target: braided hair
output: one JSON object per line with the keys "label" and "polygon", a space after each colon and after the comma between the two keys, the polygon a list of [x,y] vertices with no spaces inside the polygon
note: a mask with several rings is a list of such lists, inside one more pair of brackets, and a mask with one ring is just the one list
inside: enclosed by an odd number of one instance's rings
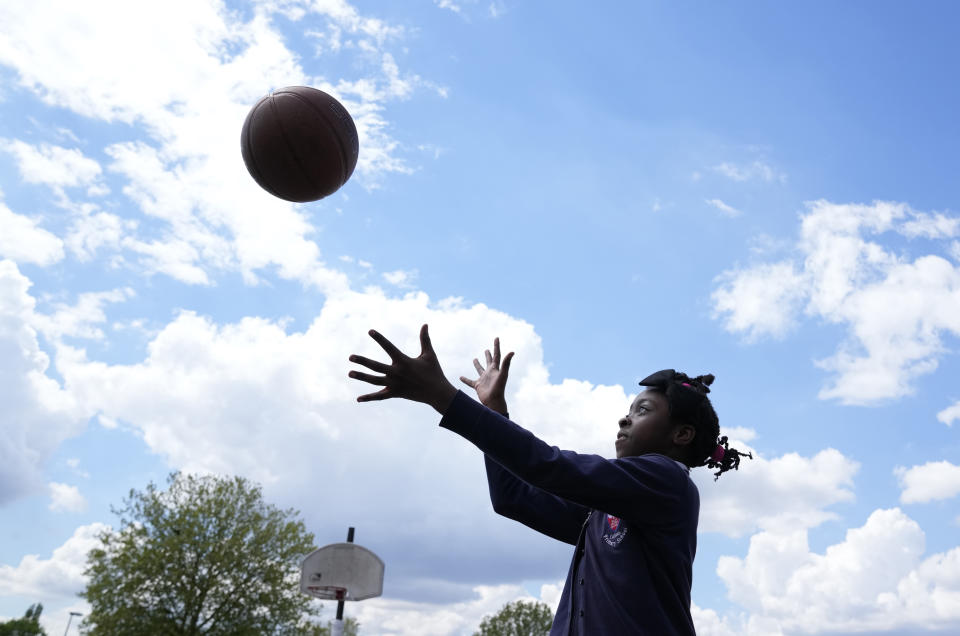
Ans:
{"label": "braided hair", "polygon": [[725,471],[738,469],[741,458],[745,456],[753,459],[751,452],[744,453],[728,446],[728,437],[720,437],[719,421],[716,413],[707,395],[715,378],[712,374],[701,375],[693,378],[672,369],[666,369],[653,374],[642,380],[639,384],[661,393],[666,397],[669,407],[671,419],[675,422],[688,424],[694,427],[696,434],[689,447],[685,463],[691,467],[706,466],[712,469],[716,468],[715,481]]}

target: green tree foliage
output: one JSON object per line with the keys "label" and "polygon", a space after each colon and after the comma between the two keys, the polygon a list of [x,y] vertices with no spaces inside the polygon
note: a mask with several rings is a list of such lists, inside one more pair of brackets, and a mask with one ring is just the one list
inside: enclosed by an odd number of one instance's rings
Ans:
{"label": "green tree foliage", "polygon": [[40,626],[39,621],[43,608],[42,604],[38,603],[29,607],[26,611],[23,618],[0,622],[0,636],[33,636],[37,635],[46,636],[46,631]]}
{"label": "green tree foliage", "polygon": [[84,632],[93,636],[190,635],[254,636],[297,633],[304,617],[317,613],[315,602],[299,592],[299,558],[314,549],[313,540],[295,510],[281,510],[263,501],[260,488],[242,478],[170,474],[166,490],[160,490],[151,482],[143,492],[131,490],[122,507],[112,511],[120,517],[120,528],[100,534],[100,545],[87,555],[87,587],[81,594],[92,606],[83,622]]}
{"label": "green tree foliage", "polygon": [[553,620],[553,613],[546,603],[519,600],[507,604],[495,615],[484,617],[475,636],[548,636]]}

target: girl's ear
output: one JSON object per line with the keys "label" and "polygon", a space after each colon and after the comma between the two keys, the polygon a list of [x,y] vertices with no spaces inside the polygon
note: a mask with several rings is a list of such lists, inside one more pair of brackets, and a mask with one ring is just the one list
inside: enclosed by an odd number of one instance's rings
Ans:
{"label": "girl's ear", "polygon": [[695,427],[689,424],[681,424],[674,427],[672,438],[674,444],[685,446],[692,443],[696,435]]}

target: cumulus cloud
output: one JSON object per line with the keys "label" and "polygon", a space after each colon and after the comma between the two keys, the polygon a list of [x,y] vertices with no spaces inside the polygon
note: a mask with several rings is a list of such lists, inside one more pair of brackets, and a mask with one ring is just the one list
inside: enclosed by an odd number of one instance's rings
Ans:
{"label": "cumulus cloud", "polygon": [[898,479],[901,489],[900,502],[905,504],[914,503],[925,503],[936,500],[948,499],[960,494],[960,467],[947,461],[937,461],[909,468],[903,467],[896,467],[894,472]]}
{"label": "cumulus cloud", "polygon": [[765,336],[782,337],[796,324],[796,313],[804,298],[803,285],[804,279],[791,262],[781,262],[772,264],[764,264],[744,269],[726,271],[716,279],[721,285],[712,295],[714,307],[714,317],[723,317],[726,328],[730,331],[744,333],[749,341],[758,340]]}
{"label": "cumulus cloud", "polygon": [[416,270],[409,271],[399,270],[388,272],[384,272],[382,275],[387,282],[392,285],[403,288],[409,288],[413,286],[413,282],[419,274]]}
{"label": "cumulus cloud", "polygon": [[[704,532],[719,532],[735,538],[758,530],[782,531],[791,528],[812,528],[838,516],[827,508],[833,505],[854,500],[853,479],[860,465],[835,449],[826,449],[808,458],[792,453],[767,460],[753,451],[755,459],[742,461],[739,471],[716,482],[707,470],[695,470],[691,474],[701,493],[701,507],[699,529]],[[746,451],[754,450],[731,432],[727,432],[734,447]],[[742,502],[750,502],[749,510],[745,510]]]}
{"label": "cumulus cloud", "polygon": [[384,598],[372,599],[356,606],[355,615],[365,632],[387,636],[469,636],[474,634],[484,616],[496,613],[506,604],[517,600],[545,602],[555,610],[558,600],[557,585],[543,585],[539,599],[531,596],[522,587],[515,585],[499,585],[495,586],[476,586],[469,599],[444,605]]}
{"label": "cumulus cloud", "polygon": [[744,630],[731,626],[736,623],[735,619],[724,616],[720,616],[714,609],[703,608],[699,607],[695,602],[691,602],[691,614],[695,627],[696,633],[700,636],[741,636]]}
{"label": "cumulus cloud", "polygon": [[0,258],[5,258],[23,264],[33,264],[45,266],[58,262],[64,258],[63,242],[54,234],[40,227],[40,221],[27,216],[15,213],[0,200]]}
{"label": "cumulus cloud", "polygon": [[100,194],[104,192],[101,186],[96,183],[102,172],[101,166],[97,161],[86,156],[77,148],[70,149],[46,143],[35,145],[18,140],[0,139],[0,149],[12,154],[17,160],[20,173],[25,182],[48,185],[59,190],[65,187],[74,187],[85,185],[95,188],[93,192]]}
{"label": "cumulus cloud", "polygon": [[103,292],[88,292],[79,294],[75,305],[68,305],[64,303],[55,303],[51,314],[34,314],[33,325],[47,338],[52,341],[59,341],[66,337],[82,338],[100,340],[104,339],[104,334],[98,325],[106,321],[105,305],[109,303],[118,303],[134,296],[134,292],[130,287]]}
{"label": "cumulus cloud", "polygon": [[0,261],[0,402],[3,406],[4,433],[0,438],[0,505],[42,487],[41,472],[46,459],[63,440],[79,432],[85,420],[84,413],[77,405],[72,395],[48,375],[49,357],[41,350],[35,326],[35,301],[28,293],[31,283],[10,260]]}
{"label": "cumulus cloud", "polygon": [[25,555],[17,566],[0,565],[0,595],[57,600],[66,600],[74,598],[86,585],[86,578],[83,574],[86,564],[87,553],[99,544],[97,536],[110,528],[101,522],[77,527],[72,536],[53,551],[50,557],[45,559],[33,554]]}
{"label": "cumulus cloud", "polygon": [[51,481],[48,485],[51,501],[49,509],[55,512],[81,512],[85,510],[87,506],[87,502],[76,486]]}
{"label": "cumulus cloud", "polygon": [[960,547],[921,560],[925,549],[925,536],[918,524],[898,509],[874,511],[862,527],[849,529],[843,542],[830,546],[821,554],[810,551],[806,529],[759,533],[752,536],[746,558],[720,557],[716,571],[727,587],[730,599],[747,609],[750,614],[742,634],[793,634],[885,632],[901,629],[946,629],[960,625]]}
{"label": "cumulus cloud", "polygon": [[958,402],[947,408],[937,413],[937,419],[948,426],[952,426],[954,421],[960,420],[960,400]]}
{"label": "cumulus cloud", "polygon": [[848,404],[871,404],[909,394],[917,377],[934,371],[945,352],[943,336],[960,334],[960,268],[938,254],[925,254],[912,259],[874,239],[887,233],[941,239],[956,234],[958,226],[945,217],[912,211],[906,204],[879,202],[872,205],[836,204],[821,200],[810,203],[801,218],[800,238],[795,246],[798,257],[728,270],[718,278],[719,285],[712,296],[716,318],[722,319],[727,330],[755,339],[764,336],[783,336],[803,315],[846,327],[847,335],[834,354],[816,363],[834,374],[830,383],[819,393],[822,399],[836,399]]}

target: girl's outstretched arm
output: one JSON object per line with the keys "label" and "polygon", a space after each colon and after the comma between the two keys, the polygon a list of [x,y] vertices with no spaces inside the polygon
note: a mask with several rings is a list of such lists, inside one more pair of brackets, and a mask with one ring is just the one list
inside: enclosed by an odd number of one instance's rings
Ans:
{"label": "girl's outstretched arm", "polygon": [[[491,502],[496,513],[522,523],[535,530],[560,541],[575,545],[589,509],[561,498],[529,485],[504,468],[489,456],[485,455],[485,465]],[[485,350],[486,367],[476,358],[472,361],[479,376],[475,381],[461,375],[461,381],[475,390],[481,404],[509,418],[505,392],[513,351],[502,357],[499,338],[494,338],[493,352]]]}
{"label": "girl's outstretched arm", "polygon": [[421,353],[417,358],[408,357],[378,332],[371,330],[370,334],[392,359],[390,365],[356,355],[350,356],[350,360],[382,375],[351,371],[348,376],[384,388],[357,398],[361,402],[394,398],[402,398],[428,404],[444,416],[440,425],[465,437],[502,466],[528,484],[566,500],[619,517],[630,519],[644,509],[647,522],[673,523],[678,491],[688,482],[687,472],[669,457],[654,454],[611,460],[595,455],[582,455],[552,447],[499,414],[462,394],[446,379],[430,341],[426,324],[420,331]]}

